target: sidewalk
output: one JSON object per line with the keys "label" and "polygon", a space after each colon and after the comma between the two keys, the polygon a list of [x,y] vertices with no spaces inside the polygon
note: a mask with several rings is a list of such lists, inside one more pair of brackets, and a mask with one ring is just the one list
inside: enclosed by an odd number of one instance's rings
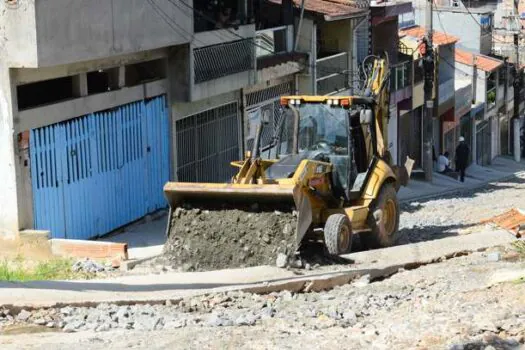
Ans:
{"label": "sidewalk", "polygon": [[410,180],[409,185],[400,189],[398,195],[399,201],[404,202],[424,198],[456,191],[464,189],[471,189],[479,187],[491,182],[510,177],[523,172],[525,175],[525,161],[518,163],[511,159],[503,157],[498,157],[492,161],[492,165],[484,167],[476,165],[472,165],[467,168],[465,182],[462,183],[447,176],[439,173],[434,172],[432,183],[418,180]]}
{"label": "sidewalk", "polygon": [[166,239],[165,235],[167,224],[167,212],[162,212],[149,219],[148,217],[138,222],[124,228],[122,232],[116,233],[100,239],[100,241],[120,243],[128,243],[128,256],[130,260],[145,259],[157,256],[161,254]]}
{"label": "sidewalk", "polygon": [[262,291],[283,290],[302,290],[306,288],[323,289],[347,283],[355,277],[368,274],[373,278],[389,276],[402,267],[428,263],[445,256],[452,256],[458,252],[477,251],[495,246],[506,245],[516,238],[506,231],[487,231],[468,235],[451,237],[437,240],[349,254],[344,256],[349,262],[344,265],[324,266],[311,271],[302,270],[297,272],[272,266],[263,266],[240,269],[185,273],[171,273],[135,276],[126,276],[103,280],[73,281],[5,282],[0,282],[0,306],[15,307],[50,307],[70,305],[87,306],[104,302],[113,303],[140,302],[163,303],[167,300],[174,300],[191,295],[200,295],[212,292],[232,290]]}

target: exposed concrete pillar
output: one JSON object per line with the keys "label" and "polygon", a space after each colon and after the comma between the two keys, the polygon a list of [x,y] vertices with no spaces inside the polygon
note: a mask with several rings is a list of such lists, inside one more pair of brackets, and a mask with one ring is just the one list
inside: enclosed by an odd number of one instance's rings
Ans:
{"label": "exposed concrete pillar", "polygon": [[514,146],[513,144],[514,150],[514,158],[516,162],[520,162],[521,160],[520,136],[520,121],[517,117],[511,121],[515,124],[513,126],[514,134]]}
{"label": "exposed concrete pillar", "polygon": [[83,97],[88,95],[87,73],[81,73],[73,77],[73,92],[74,96],[79,97]]}
{"label": "exposed concrete pillar", "polygon": [[13,132],[14,128],[13,121],[14,110],[16,102],[16,92],[12,81],[10,72],[6,64],[0,63],[0,104],[0,172],[2,176],[0,183],[0,217],[0,238],[14,239],[18,238],[19,223],[19,209],[17,183],[17,175],[19,167],[15,156],[15,152],[17,140]]}
{"label": "exposed concrete pillar", "polygon": [[126,83],[126,67],[124,66],[120,66],[118,69],[118,88],[122,88],[125,87]]}
{"label": "exposed concrete pillar", "polygon": [[190,45],[181,46],[171,49],[168,57],[167,72],[168,80],[170,83],[170,89],[171,103],[180,102],[188,102],[191,98],[194,80],[193,59],[193,51]]}

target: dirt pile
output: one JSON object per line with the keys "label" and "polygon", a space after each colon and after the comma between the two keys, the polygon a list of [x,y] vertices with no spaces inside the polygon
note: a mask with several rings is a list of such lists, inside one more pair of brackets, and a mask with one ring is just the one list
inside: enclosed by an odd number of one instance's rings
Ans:
{"label": "dirt pile", "polygon": [[196,271],[243,267],[262,265],[274,265],[278,256],[292,257],[296,251],[296,227],[297,213],[291,210],[285,212],[261,208],[257,205],[252,205],[252,209],[248,211],[233,209],[206,210],[177,208],[174,213],[169,237],[164,247],[164,260],[172,266],[187,271]]}

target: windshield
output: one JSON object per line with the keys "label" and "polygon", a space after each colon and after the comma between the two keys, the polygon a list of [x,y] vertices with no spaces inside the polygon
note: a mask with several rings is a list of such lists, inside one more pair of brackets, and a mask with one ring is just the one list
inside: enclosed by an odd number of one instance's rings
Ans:
{"label": "windshield", "polygon": [[291,107],[284,109],[283,117],[285,118],[282,126],[280,154],[288,154],[292,152],[294,129],[294,114],[292,108],[296,108],[299,114],[298,149],[299,153],[310,151],[321,150],[326,153],[331,154],[343,155],[348,154],[348,141],[347,110],[340,107],[334,107],[323,104],[306,104],[298,106]]}

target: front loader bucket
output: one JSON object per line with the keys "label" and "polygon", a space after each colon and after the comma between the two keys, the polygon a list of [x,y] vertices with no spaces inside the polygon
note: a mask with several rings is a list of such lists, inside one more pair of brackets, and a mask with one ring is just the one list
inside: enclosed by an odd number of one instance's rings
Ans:
{"label": "front loader bucket", "polygon": [[168,182],[164,187],[164,194],[169,204],[172,209],[187,202],[205,202],[209,204],[236,203],[242,204],[259,202],[270,203],[282,201],[293,201],[293,186],[274,185],[228,184],[202,183],[194,183]]}
{"label": "front loader bucket", "polygon": [[274,184],[225,184],[168,182],[163,189],[170,208],[167,230],[167,240],[164,250],[166,256],[184,270],[194,270],[237,267],[270,264],[274,265],[280,252],[288,257],[294,254],[298,247],[297,240],[297,223],[299,214],[296,210],[297,206],[294,201],[294,186]]}

